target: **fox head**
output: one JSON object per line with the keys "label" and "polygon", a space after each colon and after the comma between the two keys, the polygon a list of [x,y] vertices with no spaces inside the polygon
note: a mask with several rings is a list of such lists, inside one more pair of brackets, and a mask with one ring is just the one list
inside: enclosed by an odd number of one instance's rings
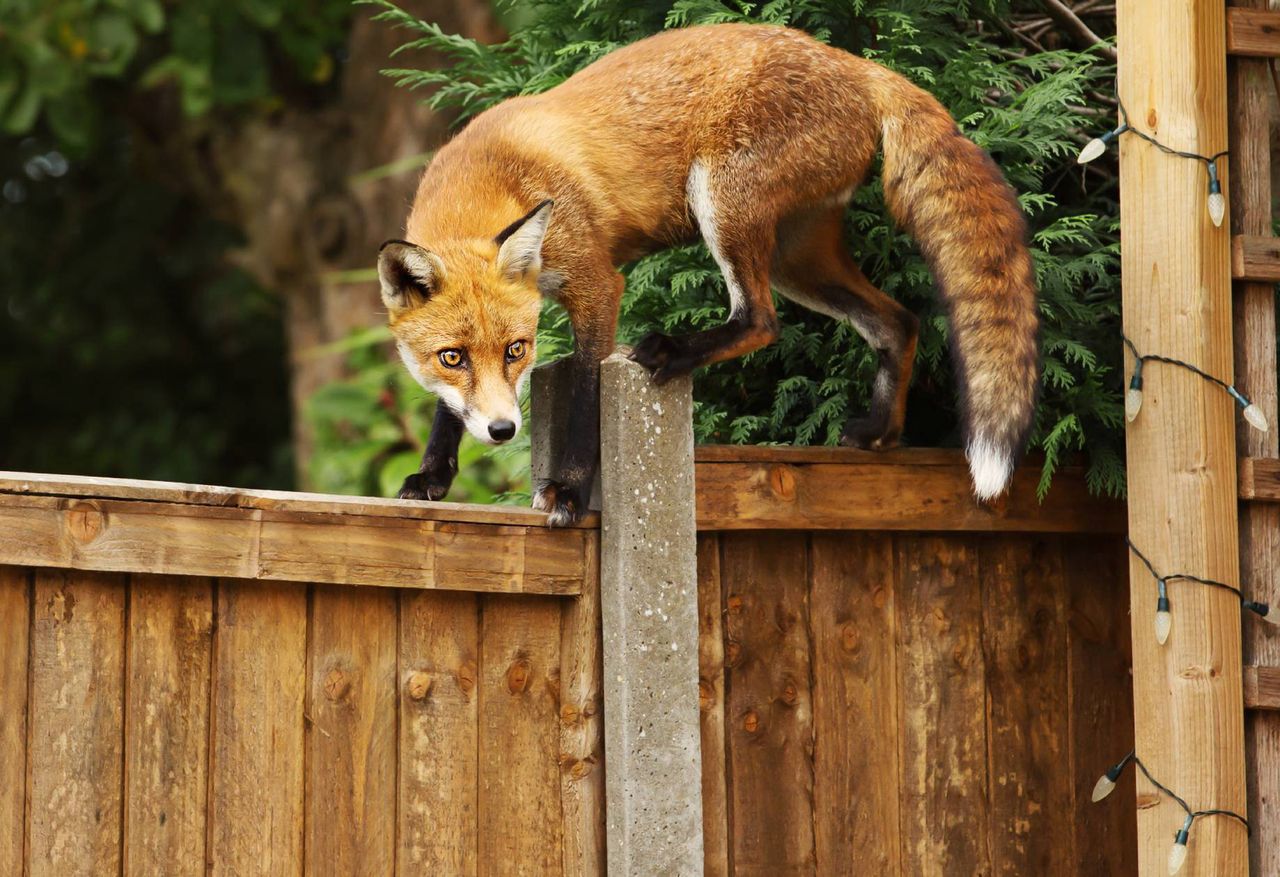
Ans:
{"label": "fox head", "polygon": [[430,249],[406,241],[390,240],[380,249],[378,265],[382,299],[389,312],[389,325],[406,368],[417,381],[447,406],[476,438],[488,444],[502,444],[515,436],[522,423],[518,396],[533,362],[541,296],[538,289],[542,245],[553,205],[549,199],[491,239],[441,242]]}

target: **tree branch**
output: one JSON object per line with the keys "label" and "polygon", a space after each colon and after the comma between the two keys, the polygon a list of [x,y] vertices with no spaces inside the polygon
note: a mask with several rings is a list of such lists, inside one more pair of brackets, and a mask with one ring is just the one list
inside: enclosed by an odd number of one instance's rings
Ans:
{"label": "tree branch", "polygon": [[1112,61],[1117,61],[1117,54],[1114,48],[1105,45],[1100,37],[1068,6],[1060,0],[1042,0],[1042,4],[1048,14],[1058,25],[1071,34],[1079,41],[1090,47],[1097,46],[1100,54]]}

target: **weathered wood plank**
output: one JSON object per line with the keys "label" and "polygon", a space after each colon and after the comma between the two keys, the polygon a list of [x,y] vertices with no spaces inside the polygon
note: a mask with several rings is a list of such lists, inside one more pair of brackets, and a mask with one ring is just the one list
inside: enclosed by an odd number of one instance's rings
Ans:
{"label": "weathered wood plank", "polygon": [[1261,283],[1273,283],[1280,282],[1280,239],[1265,235],[1250,235],[1238,234],[1231,239],[1231,273],[1234,280]]}
{"label": "weathered wood plank", "polygon": [[[1237,8],[1228,9],[1227,36],[1229,50],[1234,40],[1256,51],[1270,45],[1272,58],[1236,57],[1229,60],[1229,141],[1231,148],[1229,185],[1232,231],[1269,239],[1273,236],[1271,112],[1276,95],[1271,73],[1280,41],[1279,14],[1267,10],[1269,0],[1237,0]],[[1241,282],[1233,286],[1234,383],[1263,413],[1271,424],[1277,420],[1277,361],[1275,282]],[[1274,604],[1280,603],[1280,504],[1253,502],[1240,505],[1240,586],[1251,598]],[[1280,824],[1280,714],[1256,712],[1244,717],[1249,815],[1258,825]],[[1250,697],[1250,664],[1280,665],[1280,639],[1268,625],[1245,621],[1242,632],[1246,708]],[[1274,460],[1280,453],[1280,441],[1274,428],[1264,433],[1246,426],[1237,415],[1236,444],[1243,497],[1247,463]],[[1251,874],[1280,874],[1280,839],[1275,832],[1255,831],[1249,840]]]}
{"label": "weathered wood plank", "polygon": [[1127,771],[1104,807],[1091,802],[1091,792],[1098,777],[1133,746],[1133,694],[1130,682],[1130,631],[1127,588],[1128,560],[1124,544],[1116,538],[1100,544],[1096,539],[1072,537],[1065,538],[1062,589],[1068,601],[1067,635],[1071,738],[1069,770],[1073,802],[1066,816],[1074,835],[1072,852],[1077,874],[1137,874],[1137,846],[1134,771]]}
{"label": "weathered wood plank", "polygon": [[478,874],[478,734],[479,610],[474,593],[405,592],[401,595],[399,668],[401,691],[398,854],[396,871],[403,877],[425,874],[474,875]]}
{"label": "weathered wood plank", "polygon": [[8,495],[0,505],[0,562],[21,565],[321,583],[506,592],[573,594],[580,588],[587,530],[551,530],[540,524],[537,529],[366,516],[269,511],[132,500],[71,499],[45,496]]}
{"label": "weathered wood plank", "polygon": [[397,593],[317,585],[312,596],[309,660],[305,862],[308,875],[387,875],[394,872],[396,840]]}
{"label": "weathered wood plank", "polygon": [[217,623],[214,642],[208,853],[210,875],[298,875],[303,868],[304,792],[304,696],[306,684],[306,590],[303,586],[220,581],[217,585]]}
{"label": "weathered wood plank", "polygon": [[812,753],[814,739],[808,623],[807,535],[786,532],[762,536],[735,533],[723,535],[722,579],[726,589],[727,725],[733,872],[742,875],[812,874],[815,863],[813,812],[814,783]]}
{"label": "weathered wood plank", "polygon": [[1247,665],[1244,669],[1244,689],[1245,705],[1247,709],[1263,711],[1280,711],[1280,666],[1265,666]]}
{"label": "weathered wood plank", "polygon": [[974,500],[968,468],[958,456],[949,466],[882,462],[793,464],[760,462],[699,462],[696,473],[698,530],[795,529],[970,531],[1123,532],[1124,504],[1089,496],[1083,478],[1069,471],[1058,473],[1047,500],[1041,505],[1034,492],[1039,473],[1024,467],[1016,471],[1010,495],[995,504],[981,505]]}
{"label": "weathered wood plank", "polygon": [[993,874],[1067,874],[1074,867],[1072,827],[1060,817],[1072,803],[1071,775],[1062,766],[1069,761],[1070,748],[1065,595],[1061,584],[1063,572],[1059,542],[1000,536],[979,542],[979,567],[983,604],[983,634],[988,708],[987,727],[988,770],[991,810],[990,840]]}
{"label": "weathered wood plank", "polygon": [[[404,519],[538,527],[545,525],[545,514],[522,507],[422,501],[264,490],[257,491],[217,486],[98,477],[0,471],[0,494],[38,495],[74,498],[123,499],[180,504],[295,513],[376,516]],[[585,529],[598,528],[598,516],[590,515],[574,526]]]}
{"label": "weathered wood plank", "polygon": [[33,877],[63,877],[70,874],[115,874],[120,867],[123,716],[125,579],[121,576],[41,570],[35,573],[34,621],[32,627],[28,748],[29,804],[28,873]]}
{"label": "weathered wood plank", "polygon": [[0,759],[0,873],[18,875],[23,873],[26,798],[29,634],[31,625],[31,571],[15,567],[0,567],[0,752],[5,753]]}
{"label": "weathered wood plank", "polygon": [[[1242,812],[1247,808],[1241,669],[1241,612],[1234,594],[1214,588],[1181,588],[1174,593],[1173,631],[1163,645],[1152,634],[1152,582],[1149,572],[1136,557],[1130,563],[1135,745],[1152,773],[1189,800]],[[1120,191],[1122,326],[1139,350],[1179,358],[1216,375],[1230,376],[1232,364],[1231,242],[1226,228],[1216,228],[1205,211],[1205,179],[1137,138],[1120,138],[1120,176],[1127,181]],[[1146,376],[1142,414],[1126,426],[1129,536],[1158,566],[1229,582],[1239,582],[1239,542],[1235,461],[1236,406],[1220,389],[1182,370],[1169,369]],[[1116,20],[1120,54],[1116,89],[1134,123],[1161,136],[1179,135],[1177,148],[1210,156],[1230,147],[1227,129],[1225,16],[1223,0],[1118,0]],[[1206,819],[1196,826],[1185,873],[1241,877],[1248,871],[1248,841],[1240,826]],[[1167,796],[1138,811],[1139,875],[1166,875],[1171,827],[1182,817],[1178,805]],[[1236,168],[1227,161],[1227,184]]]}
{"label": "weathered wood plank", "polygon": [[987,836],[991,818],[987,771],[984,670],[981,636],[982,600],[976,551],[967,544],[943,537],[904,535],[896,539],[898,580],[895,592],[899,649],[898,666],[902,860],[903,873],[928,875],[992,873]]}
{"label": "weathered wood plank", "polygon": [[897,448],[880,451],[871,451],[845,447],[770,445],[700,445],[695,448],[695,462],[700,463],[766,463],[804,465],[823,463],[854,465],[893,465],[965,467],[963,452],[958,449],[934,448]]}
{"label": "weathered wood plank", "polygon": [[482,603],[479,722],[479,871],[485,874],[560,874],[562,867],[562,848],[559,755],[559,716],[557,707],[560,664],[560,602],[489,595]]}
{"label": "weathered wood plank", "polygon": [[212,583],[207,579],[181,579],[173,577],[134,575],[130,584],[127,690],[125,721],[125,872],[133,874],[204,875],[205,862],[210,673],[212,644]]}
{"label": "weathered wood plank", "polygon": [[603,877],[606,867],[605,800],[603,734],[603,687],[598,540],[589,540],[588,573],[580,596],[562,602],[560,658],[560,749],[562,830],[563,834],[563,874],[585,877]]}
{"label": "weathered wood plank", "polygon": [[1227,51],[1229,55],[1269,58],[1280,58],[1280,11],[1272,11],[1264,8],[1227,8],[1226,41]]}
{"label": "weathered wood plank", "polygon": [[1239,477],[1239,493],[1240,499],[1253,502],[1280,502],[1280,458],[1243,457],[1238,461]]}
{"label": "weathered wood plank", "polygon": [[817,731],[814,749],[814,813],[817,874],[861,873],[894,875],[901,872],[901,835],[899,822],[898,683],[895,643],[895,578],[893,540],[889,534],[861,533],[813,534],[811,550],[811,620],[813,655],[813,713]]}
{"label": "weathered wood plank", "polygon": [[722,589],[720,535],[711,532],[698,538],[697,570],[699,613],[699,669],[704,865],[706,877],[727,877],[731,874],[725,727],[725,700],[724,597]]}

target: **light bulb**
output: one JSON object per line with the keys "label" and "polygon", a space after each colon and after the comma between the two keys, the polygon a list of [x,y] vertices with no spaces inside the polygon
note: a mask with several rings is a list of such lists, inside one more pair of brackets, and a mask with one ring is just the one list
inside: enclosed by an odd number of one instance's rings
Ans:
{"label": "light bulb", "polygon": [[1077,159],[1077,164],[1086,164],[1098,158],[1106,151],[1107,145],[1103,139],[1099,138],[1092,138],[1080,152]]}
{"label": "light bulb", "polygon": [[1168,872],[1171,876],[1177,874],[1182,867],[1187,857],[1187,846],[1189,835],[1189,831],[1194,819],[1193,815],[1188,815],[1181,829],[1176,833],[1174,845],[1170,850],[1168,860]]}
{"label": "light bulb", "polygon": [[1107,774],[1103,774],[1098,780],[1093,790],[1091,800],[1095,803],[1105,799],[1115,789],[1116,785],[1115,781]]}
{"label": "light bulb", "polygon": [[1249,600],[1244,600],[1242,606],[1256,614],[1260,619],[1272,624],[1280,625],[1280,607],[1273,607],[1268,604]]}
{"label": "light bulb", "polygon": [[1221,192],[1215,192],[1211,191],[1207,199],[1207,205],[1209,214],[1212,222],[1215,227],[1221,227],[1225,216],[1225,199]]}
{"label": "light bulb", "polygon": [[1172,620],[1170,610],[1170,604],[1167,594],[1167,582],[1161,577],[1158,581],[1158,590],[1157,611],[1155,616],[1154,625],[1157,642],[1162,646],[1167,640],[1170,632]]}
{"label": "light bulb", "polygon": [[1250,426],[1262,432],[1268,431],[1268,422],[1266,417],[1261,408],[1255,403],[1250,403],[1243,409],[1243,416]]}
{"label": "light bulb", "polygon": [[1143,399],[1142,389],[1132,387],[1126,392],[1125,401],[1125,414],[1127,422],[1133,422],[1136,418],[1141,410]]}

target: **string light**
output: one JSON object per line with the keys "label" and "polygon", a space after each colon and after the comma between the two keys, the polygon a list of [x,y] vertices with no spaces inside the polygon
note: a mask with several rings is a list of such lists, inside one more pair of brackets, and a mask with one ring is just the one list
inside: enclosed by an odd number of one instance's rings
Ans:
{"label": "string light", "polygon": [[1265,433],[1269,426],[1267,419],[1259,406],[1253,403],[1232,385],[1184,361],[1156,354],[1140,354],[1132,341],[1126,336],[1122,336],[1122,340],[1134,357],[1135,362],[1134,371],[1125,399],[1125,414],[1128,421],[1133,422],[1140,412],[1142,405],[1142,368],[1145,363],[1154,361],[1173,365],[1189,371],[1222,388],[1235,400],[1242,410],[1243,417],[1250,426]]}
{"label": "string light", "polygon": [[1240,822],[1251,836],[1251,825],[1245,817],[1233,811],[1218,808],[1193,811],[1183,798],[1155,779],[1133,749],[1115,765],[1107,770],[1095,784],[1092,799],[1095,803],[1104,799],[1113,791],[1122,772],[1129,763],[1134,763],[1150,783],[1160,792],[1176,802],[1185,814],[1184,821],[1175,834],[1173,844],[1169,851],[1167,862],[1169,875],[1176,875],[1186,861],[1191,830],[1196,819],[1214,816],[1227,816]]}
{"label": "string light", "polygon": [[1122,124],[1097,138],[1091,139],[1078,154],[1077,163],[1083,165],[1096,159],[1106,152],[1111,142],[1128,132],[1153,145],[1167,154],[1204,163],[1208,174],[1208,182],[1206,206],[1211,220],[1215,227],[1220,227],[1225,217],[1226,206],[1219,176],[1217,161],[1230,153],[1226,149],[1210,156],[1173,149],[1160,142],[1153,136],[1131,126],[1123,102],[1117,101]]}
{"label": "string light", "polygon": [[1238,588],[1222,582],[1185,573],[1176,573],[1162,576],[1147,557],[1136,546],[1132,541],[1126,538],[1126,543],[1130,551],[1141,561],[1155,579],[1158,587],[1157,607],[1154,619],[1155,636],[1159,644],[1164,645],[1171,630],[1172,619],[1170,603],[1168,596],[1167,583],[1175,580],[1182,580],[1226,590],[1236,595],[1240,601],[1242,609],[1250,611],[1260,618],[1272,624],[1280,624],[1280,611],[1266,603],[1247,599]]}

